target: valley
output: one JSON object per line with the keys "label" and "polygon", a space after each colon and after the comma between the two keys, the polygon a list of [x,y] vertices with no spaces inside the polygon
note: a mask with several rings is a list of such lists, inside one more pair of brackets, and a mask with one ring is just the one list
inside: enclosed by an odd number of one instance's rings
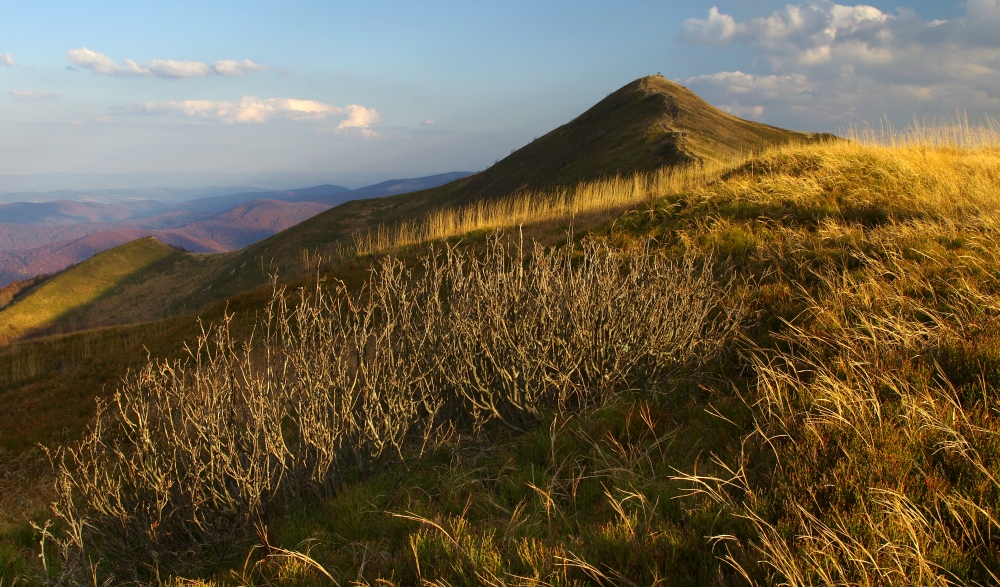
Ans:
{"label": "valley", "polygon": [[52,202],[0,204],[0,286],[42,275],[51,275],[98,253],[146,236],[155,236],[163,243],[188,251],[200,253],[216,253],[240,249],[297,224],[339,203],[353,199],[377,197],[435,186],[468,174],[457,172],[450,174],[384,182],[355,190],[329,185],[278,192],[247,192],[189,200],[169,205],[152,200],[111,204],[57,200]]}

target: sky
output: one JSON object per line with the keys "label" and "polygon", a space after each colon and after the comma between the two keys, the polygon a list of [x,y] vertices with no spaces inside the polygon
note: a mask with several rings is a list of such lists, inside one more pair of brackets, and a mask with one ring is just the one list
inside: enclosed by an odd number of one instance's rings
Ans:
{"label": "sky", "polygon": [[889,119],[895,123],[965,112],[973,119],[1000,113],[1000,0],[898,0],[857,4],[815,0],[797,3],[741,0],[706,2],[659,0],[344,2],[337,1],[61,2],[6,0],[0,3],[0,177],[36,178],[47,187],[81,187],[82,177],[112,174],[155,177],[160,185],[231,181],[248,184],[278,177],[289,183],[325,180],[355,185],[386,179],[483,168],[574,117],[615,90],[641,76],[657,73],[688,87],[718,107],[745,118],[801,130],[836,132],[850,125]]}

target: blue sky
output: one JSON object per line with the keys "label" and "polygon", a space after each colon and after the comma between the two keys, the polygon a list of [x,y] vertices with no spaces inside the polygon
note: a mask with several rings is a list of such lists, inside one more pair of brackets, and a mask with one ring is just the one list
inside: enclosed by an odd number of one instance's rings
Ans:
{"label": "blue sky", "polygon": [[566,2],[243,2],[5,2],[0,5],[0,175],[76,173],[298,174],[351,182],[461,170],[477,170],[570,119],[617,88],[642,75],[660,72],[735,114],[773,124],[808,130],[830,130],[885,116],[897,122],[967,110],[971,116],[995,115],[1000,107],[1000,0],[875,2],[865,5],[818,0],[798,3],[738,0],[700,3],[672,1]]}

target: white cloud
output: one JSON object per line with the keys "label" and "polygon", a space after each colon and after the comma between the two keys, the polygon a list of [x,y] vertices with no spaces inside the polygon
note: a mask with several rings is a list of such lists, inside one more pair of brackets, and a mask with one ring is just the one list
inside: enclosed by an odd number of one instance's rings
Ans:
{"label": "white cloud", "polygon": [[33,101],[57,97],[59,95],[54,93],[36,90],[12,90],[7,93],[17,99],[27,101]]}
{"label": "white cloud", "polygon": [[842,5],[829,0],[817,0],[797,5],[790,5],[769,15],[739,21],[713,7],[704,19],[687,19],[677,37],[685,43],[721,47],[737,45],[747,47],[764,70],[756,73],[726,72],[691,78],[683,82],[716,103],[730,104],[735,112],[754,113],[759,105],[763,117],[775,123],[793,121],[814,126],[855,122],[857,116],[880,116],[883,112],[906,120],[914,114],[945,115],[962,108],[972,113],[992,113],[1000,109],[1000,34],[1000,0],[967,0],[963,16],[950,20],[923,20],[912,10],[900,9],[890,14],[868,5]]}
{"label": "white cloud", "polygon": [[177,115],[229,123],[262,123],[274,120],[289,120],[307,122],[323,121],[332,118],[341,120],[335,128],[339,130],[358,129],[364,134],[374,134],[369,125],[379,120],[379,114],[375,109],[362,107],[354,104],[342,107],[311,100],[284,98],[271,98],[265,99],[252,96],[245,96],[237,101],[222,101],[192,100],[157,102],[147,102],[138,109],[140,113]]}
{"label": "white cloud", "polygon": [[725,46],[735,43],[745,44],[765,53],[776,64],[788,61],[809,64],[823,63],[833,60],[838,52],[843,51],[878,61],[886,59],[884,50],[894,41],[890,22],[897,19],[873,7],[864,5],[850,6],[840,5],[828,0],[821,0],[802,5],[789,5],[767,17],[756,17],[740,23],[729,15],[720,13],[716,7],[711,8],[707,19],[687,19],[682,26],[681,39],[694,44]]}
{"label": "white cloud", "polygon": [[737,95],[746,95],[761,96],[765,98],[775,98],[792,95],[810,94],[817,88],[818,84],[812,82],[805,76],[800,74],[784,75],[754,75],[736,71],[704,75],[686,79],[684,84],[717,90],[722,90]]}
{"label": "white cloud", "polygon": [[213,68],[219,75],[230,76],[241,76],[248,72],[263,72],[269,68],[265,65],[256,63],[249,60],[236,61],[232,60],[222,60],[214,63]]}
{"label": "white cloud", "polygon": [[741,118],[752,120],[757,120],[761,119],[764,113],[764,107],[759,105],[755,106],[745,106],[736,102],[735,104],[722,104],[717,107],[727,113],[728,113]]}
{"label": "white cloud", "polygon": [[684,85],[694,88],[702,96],[717,104],[720,109],[739,117],[760,120],[764,117],[766,105],[770,103],[785,103],[796,100],[803,101],[813,101],[819,85],[801,74],[781,75],[753,75],[738,71],[733,72],[722,72],[694,77],[683,80]]}
{"label": "white cloud", "polygon": [[428,126],[428,127],[437,125],[436,121],[432,119],[426,119],[420,122],[420,124],[424,126]]}
{"label": "white cloud", "polygon": [[202,62],[155,59],[144,64],[126,58],[120,65],[106,55],[91,50],[86,47],[67,51],[67,55],[70,62],[79,67],[85,68],[99,74],[123,77],[152,77],[173,78],[224,76],[241,76],[249,72],[262,72],[268,70],[267,66],[248,60],[239,61],[229,60],[222,60],[210,65]]}
{"label": "white cloud", "polygon": [[347,115],[347,118],[340,122],[337,128],[342,130],[354,128],[365,129],[369,127],[374,122],[378,121],[380,117],[378,113],[375,109],[371,109],[352,104],[347,106],[343,109]]}
{"label": "white cloud", "polygon": [[743,25],[738,25],[733,17],[727,14],[720,14],[718,8],[714,6],[709,9],[708,19],[702,20],[693,18],[685,20],[682,26],[681,39],[690,42],[722,46],[729,44],[743,29]]}
{"label": "white cloud", "polygon": [[0,56],[0,65],[8,66],[9,67],[14,66],[16,62],[11,54],[7,53],[2,53]]}

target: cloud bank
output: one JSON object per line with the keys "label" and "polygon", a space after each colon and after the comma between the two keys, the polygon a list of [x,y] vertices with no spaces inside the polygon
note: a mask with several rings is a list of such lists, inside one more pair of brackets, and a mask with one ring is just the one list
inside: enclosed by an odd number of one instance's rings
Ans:
{"label": "cloud bank", "polygon": [[3,66],[11,67],[15,65],[15,61],[12,55],[8,53],[2,53],[0,56],[0,65],[5,65]]}
{"label": "cloud bank", "polygon": [[91,50],[86,47],[70,50],[67,53],[69,61],[76,66],[87,69],[98,74],[120,77],[158,77],[172,79],[194,77],[227,76],[241,76],[250,72],[265,72],[269,67],[249,60],[238,61],[230,60],[217,61],[211,65],[196,61],[183,61],[155,59],[145,63],[139,63],[128,58],[119,64],[106,55]]}
{"label": "cloud bank", "polygon": [[782,117],[831,125],[858,121],[859,117],[899,114],[903,118],[917,115],[944,115],[963,108],[972,114],[996,112],[1000,107],[1000,11],[1000,0],[967,0],[963,16],[950,20],[924,20],[909,8],[887,13],[868,5],[842,5],[829,0],[820,0],[789,6],[765,16],[739,21],[713,7],[704,19],[686,19],[677,38],[688,44],[715,47],[745,46],[762,66],[762,72],[729,71],[689,78],[682,82],[715,103],[727,104],[731,110],[774,121]]}
{"label": "cloud bank", "polygon": [[265,99],[252,96],[245,96],[237,101],[190,100],[159,102],[148,102],[139,107],[139,112],[149,114],[186,116],[227,123],[263,123],[274,120],[290,120],[302,122],[316,122],[331,119],[339,119],[336,130],[356,129],[366,135],[373,135],[374,131],[370,129],[371,124],[378,121],[380,116],[376,110],[353,104],[341,107],[316,101],[287,98],[271,98]]}

